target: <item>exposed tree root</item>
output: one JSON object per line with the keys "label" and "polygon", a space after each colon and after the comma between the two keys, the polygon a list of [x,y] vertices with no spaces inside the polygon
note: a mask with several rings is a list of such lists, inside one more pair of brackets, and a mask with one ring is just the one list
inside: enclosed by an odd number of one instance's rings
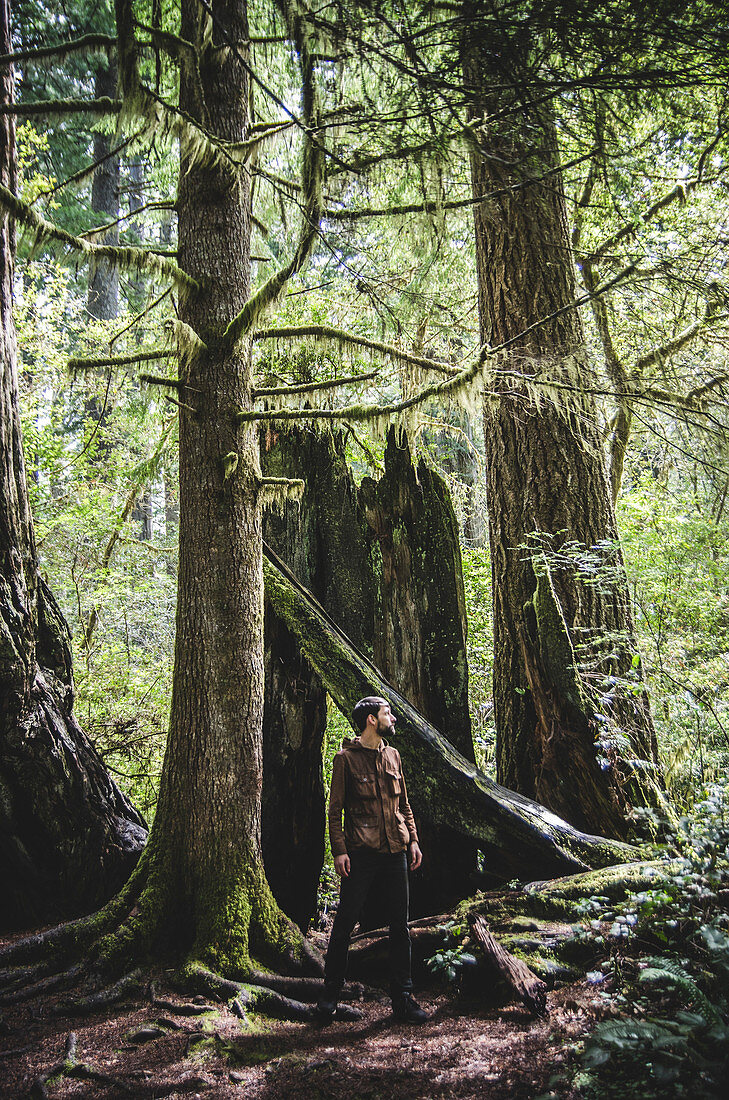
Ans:
{"label": "exposed tree root", "polygon": [[63,1060],[57,1063],[36,1077],[26,1094],[27,1100],[49,1100],[49,1096],[46,1086],[50,1079],[64,1077],[94,1081],[106,1085],[114,1087],[126,1093],[131,1093],[132,1089],[120,1080],[98,1072],[84,1063],[78,1061],[76,1052],[77,1044],[77,1035],[71,1031],[68,1036],[66,1041]]}
{"label": "exposed tree root", "polygon": [[64,1001],[56,1007],[55,1013],[59,1015],[87,1015],[102,1011],[127,997],[137,995],[143,987],[144,982],[141,969],[137,969],[121,978],[111,985],[101,989],[88,996]]}
{"label": "exposed tree root", "polygon": [[[230,981],[199,964],[189,964],[185,971],[185,985],[191,985],[200,992],[226,1000],[230,1003],[235,1002],[247,1013],[254,1010],[275,1018],[308,1021],[316,1019],[312,1003],[307,1004],[288,996],[272,988],[250,983]],[[353,1006],[342,1003],[337,1008],[338,1019],[353,1020],[362,1019],[362,1012]],[[307,984],[305,991],[314,999],[320,990],[320,984],[312,982]],[[274,976],[264,975],[269,981]]]}
{"label": "exposed tree root", "polygon": [[70,986],[87,972],[87,968],[79,963],[66,970],[26,984],[16,976],[9,991],[0,997],[0,1005],[8,1005],[17,1004],[31,999],[39,994]]}
{"label": "exposed tree root", "polygon": [[[156,982],[151,982],[148,987],[148,991],[151,1003],[157,1008],[161,1008],[174,1015],[191,1016],[195,1016],[202,1015],[212,1010],[214,1006],[206,1002],[202,997],[197,998],[195,1002],[188,1002],[179,1004],[157,996]],[[181,1025],[176,1025],[171,1022],[171,1026],[179,1027]]]}

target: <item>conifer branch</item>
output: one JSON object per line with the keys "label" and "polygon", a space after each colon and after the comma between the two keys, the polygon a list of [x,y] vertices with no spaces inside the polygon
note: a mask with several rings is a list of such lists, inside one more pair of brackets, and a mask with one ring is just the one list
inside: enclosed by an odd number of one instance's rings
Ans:
{"label": "conifer branch", "polygon": [[9,103],[0,104],[0,115],[13,115],[17,117],[34,117],[50,115],[91,114],[103,115],[120,113],[124,102],[108,97],[101,97],[95,100],[79,99],[67,99],[47,100],[22,104]]}
{"label": "conifer branch", "polygon": [[47,60],[61,60],[76,53],[82,53],[87,54],[91,52],[102,51],[109,53],[117,48],[117,37],[104,34],[91,33],[84,35],[77,39],[47,47],[39,47],[16,51],[0,56],[0,66],[20,62],[41,62]]}
{"label": "conifer branch", "polygon": [[176,210],[176,202],[169,200],[150,200],[109,222],[97,227],[84,231],[78,235],[82,238],[91,237],[104,234],[124,222],[135,218],[140,214],[148,210]]}
{"label": "conifer branch", "polygon": [[[455,398],[473,385],[485,370],[486,364],[520,343],[533,331],[588,302],[596,295],[603,294],[632,275],[636,264],[629,264],[614,276],[590,293],[581,295],[566,305],[530,325],[498,346],[482,346],[474,360],[448,378],[421,388],[403,401],[380,405],[355,404],[334,409],[285,409],[258,411],[242,410],[237,413],[237,419],[241,422],[269,420],[319,419],[330,420],[376,421],[393,417],[409,411],[433,398]],[[560,386],[556,381],[536,380],[533,376],[521,375],[524,382],[551,388],[572,389],[576,392],[592,392],[586,387]],[[502,395],[497,392],[484,392],[484,396],[498,401]],[[516,378],[518,372],[511,372]]]}
{"label": "conifer branch", "polygon": [[151,302],[141,311],[137,314],[126,324],[122,328],[117,330],[109,339],[109,347],[111,348],[118,339],[137,324],[141,320],[155,309],[172,292],[172,288],[168,287]]}
{"label": "conifer branch", "polygon": [[254,399],[259,399],[290,394],[304,394],[349,385],[353,385],[372,380],[378,376],[379,371],[375,370],[365,373],[331,380],[279,387],[259,388],[255,389],[253,393]]}
{"label": "conifer branch", "polygon": [[[652,365],[661,364],[665,362],[691,342],[707,327],[707,319],[703,318],[690,325],[676,336],[651,350],[636,361],[634,372],[639,374]],[[712,323],[718,319],[712,318]]]}
{"label": "conifer branch", "polygon": [[200,285],[175,263],[152,252],[129,246],[118,246],[93,244],[64,230],[44,218],[5,187],[0,184],[0,206],[31,232],[38,246],[56,242],[75,252],[90,258],[107,259],[124,268],[171,278],[182,290],[197,291]]}
{"label": "conifer branch", "polygon": [[158,47],[173,60],[181,60],[183,56],[191,57],[196,64],[198,54],[194,45],[187,40],[173,33],[152,26],[142,22],[137,21],[136,26],[142,31],[150,36],[153,44]]}
{"label": "conifer branch", "polygon": [[329,340],[338,344],[359,347],[387,356],[393,360],[407,363],[425,369],[449,375],[456,375],[459,369],[451,364],[413,355],[386,343],[367,339],[351,333],[328,326],[317,325],[315,326],[298,326],[275,328],[253,332],[253,340],[311,337],[321,340]]}
{"label": "conifer branch", "polygon": [[[92,176],[100,166],[116,156],[141,135],[141,131],[137,131],[115,146],[102,156],[64,180],[43,191],[38,192],[33,201],[33,206],[41,200],[49,198],[65,188],[83,183]],[[79,234],[83,237],[95,232],[100,233],[102,229],[98,229]],[[115,221],[107,228],[113,228]]]}
{"label": "conifer branch", "polygon": [[624,226],[605,241],[584,259],[588,262],[593,263],[604,257],[606,253],[623,241],[634,236],[660,212],[676,201],[684,203],[690,193],[702,184],[708,182],[704,174],[706,161],[722,138],[721,132],[709,144],[702,152],[698,161],[697,172],[693,179],[682,181],[648,207],[639,218]]}
{"label": "conifer branch", "polygon": [[169,387],[175,389],[180,389],[185,388],[185,384],[180,378],[171,378],[143,373],[138,376],[140,382],[150,385],[155,385],[163,387]]}
{"label": "conifer branch", "polygon": [[74,372],[95,370],[107,367],[116,367],[127,366],[138,363],[154,361],[174,357],[177,352],[167,349],[156,349],[151,351],[143,351],[117,356],[93,357],[86,358],[80,357],[69,358],[67,366],[69,370]]}
{"label": "conifer branch", "polygon": [[[228,325],[223,338],[226,344],[233,345],[251,330],[265,311],[277,300],[291,277],[303,267],[312,252],[318,234],[322,213],[322,193],[325,149],[315,136],[319,129],[321,118],[319,99],[314,72],[315,68],[310,47],[310,32],[305,23],[305,13],[298,0],[280,0],[289,30],[296,45],[302,77],[303,95],[303,116],[305,123],[302,157],[301,182],[302,200],[300,236],[296,250],[291,260],[271,276],[255,295],[251,297],[237,316]],[[207,10],[205,0],[199,0]]]}

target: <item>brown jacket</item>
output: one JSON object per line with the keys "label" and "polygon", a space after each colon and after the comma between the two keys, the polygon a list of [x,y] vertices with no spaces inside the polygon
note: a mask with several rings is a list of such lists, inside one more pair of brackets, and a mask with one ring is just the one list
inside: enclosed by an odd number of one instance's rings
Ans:
{"label": "brown jacket", "polygon": [[[334,756],[329,809],[329,828],[331,849],[334,856],[346,854],[356,848],[368,848],[391,853],[403,851],[412,842],[418,840],[414,818],[408,799],[399,752],[384,741],[377,750],[365,749],[359,738],[345,739],[342,749]],[[344,830],[341,822],[344,811]]]}

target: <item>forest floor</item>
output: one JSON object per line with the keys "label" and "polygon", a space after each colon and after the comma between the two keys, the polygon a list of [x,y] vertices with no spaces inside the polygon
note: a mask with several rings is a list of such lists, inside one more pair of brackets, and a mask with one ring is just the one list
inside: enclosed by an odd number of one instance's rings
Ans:
{"label": "forest floor", "polygon": [[[0,1015],[0,1097],[4,1100],[47,1096],[52,1100],[116,1100],[120,1098],[199,1097],[203,1100],[283,1100],[434,1100],[441,1097],[531,1100],[547,1092],[562,1100],[580,1095],[569,1083],[578,1060],[575,1046],[605,1013],[595,988],[582,982],[549,993],[547,1018],[534,1018],[519,1003],[496,1004],[492,988],[485,997],[462,999],[439,988],[421,989],[417,1000],[432,1014],[423,1026],[398,1024],[391,1018],[389,1000],[381,990],[366,989],[360,1004],[365,1018],[356,1022],[335,1021],[327,1027],[253,1017],[245,1026],[223,1003],[201,1017],[180,1016],[141,1000],[120,1004],[97,1015],[80,1017],[56,1014],[63,995],[49,993],[30,1002],[3,1008]],[[63,1061],[69,1033],[75,1034],[77,1061],[99,1076],[58,1076],[43,1084],[41,1076]],[[165,974],[158,975],[157,996],[183,1005],[184,998],[165,988]]]}

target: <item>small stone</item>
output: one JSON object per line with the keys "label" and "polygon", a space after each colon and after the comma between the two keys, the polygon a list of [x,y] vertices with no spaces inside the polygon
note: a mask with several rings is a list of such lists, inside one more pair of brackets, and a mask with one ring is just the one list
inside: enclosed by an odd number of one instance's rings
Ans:
{"label": "small stone", "polygon": [[137,1044],[141,1044],[161,1038],[167,1034],[166,1030],[157,1026],[146,1026],[128,1032],[125,1037],[127,1041]]}

